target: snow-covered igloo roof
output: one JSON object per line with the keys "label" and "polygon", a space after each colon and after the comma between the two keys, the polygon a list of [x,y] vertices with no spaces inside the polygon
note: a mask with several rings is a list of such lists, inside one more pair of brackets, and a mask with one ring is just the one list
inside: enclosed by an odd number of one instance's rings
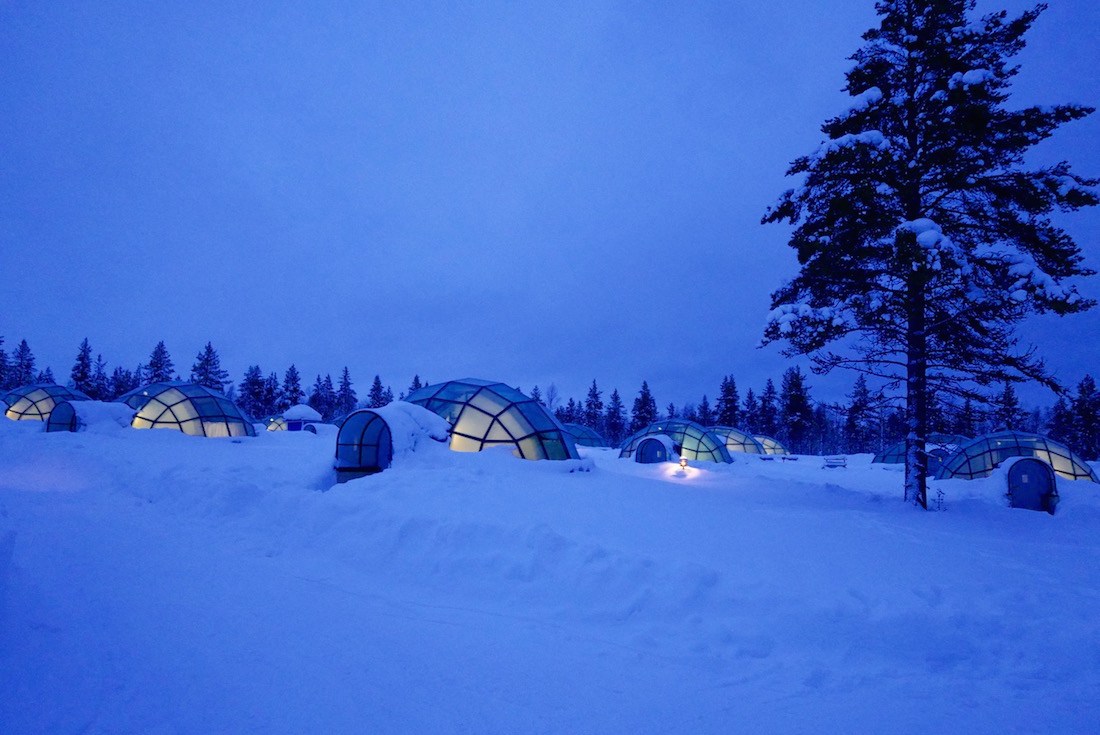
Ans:
{"label": "snow-covered igloo roof", "polygon": [[289,420],[297,420],[321,422],[323,420],[321,414],[313,408],[307,404],[299,403],[282,412],[282,418]]}
{"label": "snow-covered igloo roof", "polygon": [[516,389],[499,382],[468,378],[424,387],[410,394],[405,401],[419,405],[443,417],[451,426],[450,448],[456,451],[478,451],[495,446],[511,446],[516,455],[525,459],[580,459],[573,438],[544,406]]}
{"label": "snow-covered igloo roof", "polygon": [[83,401],[90,400],[88,396],[77,390],[55,384],[35,383],[11,389],[0,398],[5,404],[5,417],[14,420],[31,420],[46,421],[57,403],[64,401]]}
{"label": "snow-covered igloo roof", "polygon": [[73,432],[93,428],[97,430],[104,429],[109,431],[130,426],[133,410],[123,403],[88,400],[79,400],[75,401],[61,401],[55,405],[46,422],[44,430],[48,432],[67,431]]}
{"label": "snow-covered igloo roof", "polygon": [[723,440],[696,422],[680,419],[670,419],[655,422],[624,440],[619,458],[631,458],[642,438],[653,435],[665,435],[671,439],[676,453],[687,459],[697,461],[710,461],[720,463],[729,463],[733,461]]}
{"label": "snow-covered igloo roof", "polygon": [[449,426],[443,418],[422,407],[402,401],[395,401],[383,407],[353,411],[343,420],[338,430],[336,452],[336,470],[362,472],[377,471],[388,468],[394,458],[399,458],[413,452],[426,441],[447,442],[449,435]]}

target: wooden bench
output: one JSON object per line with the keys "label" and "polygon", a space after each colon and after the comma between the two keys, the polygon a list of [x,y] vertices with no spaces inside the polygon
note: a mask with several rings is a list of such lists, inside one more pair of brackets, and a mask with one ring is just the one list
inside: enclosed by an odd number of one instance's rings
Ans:
{"label": "wooden bench", "polygon": [[824,457],[823,468],[846,468],[847,464],[847,460],[846,456],[841,456],[828,456]]}

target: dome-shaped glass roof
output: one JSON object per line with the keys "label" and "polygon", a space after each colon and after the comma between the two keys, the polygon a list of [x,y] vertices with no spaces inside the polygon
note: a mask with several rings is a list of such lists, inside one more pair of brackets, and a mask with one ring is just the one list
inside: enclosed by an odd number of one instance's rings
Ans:
{"label": "dome-shaped glass roof", "polygon": [[718,437],[696,422],[679,419],[672,419],[655,422],[624,440],[619,458],[630,458],[633,454],[642,438],[653,435],[665,435],[671,439],[677,453],[682,457],[689,460],[728,463],[733,461],[722,439]]}
{"label": "dome-shaped glass roof", "polygon": [[14,388],[0,398],[6,405],[5,417],[14,420],[31,420],[46,421],[56,404],[64,401],[83,400],[90,400],[88,396],[77,390],[54,384],[37,383]]}
{"label": "dome-shaped glass roof", "polygon": [[255,429],[250,418],[243,413],[231,400],[219,393],[203,386],[191,383],[164,382],[151,384],[122,395],[119,400],[137,410],[131,424],[135,428],[175,429],[189,435],[215,437],[255,436]]}
{"label": "dome-shaped glass roof", "polygon": [[451,427],[450,449],[457,451],[479,451],[492,446],[511,445],[517,456],[526,459],[579,459],[574,440],[546,408],[533,399],[502,383],[468,378],[424,387],[411,393],[405,400],[428,409],[447,420]]}
{"label": "dome-shaped glass roof", "polygon": [[789,450],[777,440],[766,435],[755,435],[754,439],[762,445],[765,454],[772,455],[790,455]]}
{"label": "dome-shaped glass roof", "polygon": [[712,433],[723,440],[728,451],[755,454],[765,454],[765,448],[751,435],[734,427],[724,426],[712,426],[707,428]]}
{"label": "dome-shaped glass roof", "polygon": [[566,423],[562,426],[574,439],[576,444],[583,446],[590,447],[604,448],[609,447],[609,443],[595,430],[590,427],[574,423]]}
{"label": "dome-shaped glass roof", "polygon": [[[958,435],[952,435],[933,433],[928,438],[926,442],[926,450],[931,452],[937,449],[947,450],[949,454],[954,452],[961,446],[971,441],[969,437]],[[872,463],[905,464],[905,440],[889,445],[883,452],[875,455]]]}
{"label": "dome-shaped glass roof", "polygon": [[1061,443],[1040,435],[1009,431],[1005,431],[979,437],[965,444],[953,455],[946,460],[936,475],[936,479],[948,479],[955,478],[972,479],[988,476],[994,468],[1011,457],[1033,457],[1048,463],[1058,475],[1069,480],[1083,479],[1100,482],[1094,470],[1078,455]]}
{"label": "dome-shaped glass roof", "polygon": [[391,431],[385,419],[372,409],[360,409],[349,414],[341,424],[337,436],[335,469],[339,472],[354,473],[358,475],[370,474],[389,468],[393,458],[393,444]]}

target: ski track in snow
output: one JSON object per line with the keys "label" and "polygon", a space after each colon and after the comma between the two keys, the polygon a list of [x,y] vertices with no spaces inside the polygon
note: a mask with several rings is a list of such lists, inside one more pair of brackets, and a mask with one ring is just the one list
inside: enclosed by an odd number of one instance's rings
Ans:
{"label": "ski track in snow", "polygon": [[1100,720],[1100,550],[1100,486],[1062,481],[1058,516],[1005,509],[994,480],[941,483],[948,511],[923,514],[900,502],[901,473],[856,455],[845,469],[822,469],[820,458],[765,462],[741,455],[733,466],[676,468],[620,462],[613,451],[589,450],[590,471],[567,472],[568,463],[523,462],[495,452],[472,456],[429,450],[382,474],[331,487],[332,436],[280,433],[243,441],[200,440],[168,432],[43,434],[24,424],[0,422],[0,713],[2,733],[417,732],[1091,732]]}

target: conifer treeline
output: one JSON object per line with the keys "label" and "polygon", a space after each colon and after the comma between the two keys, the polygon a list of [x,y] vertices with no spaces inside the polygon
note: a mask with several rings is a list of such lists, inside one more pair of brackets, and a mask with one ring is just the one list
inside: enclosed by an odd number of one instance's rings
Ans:
{"label": "conifer treeline", "polygon": [[[905,438],[904,419],[900,408],[871,390],[861,374],[856,380],[845,404],[814,401],[804,373],[796,366],[784,372],[778,389],[770,378],[758,392],[749,387],[742,398],[733,375],[723,377],[712,402],[706,393],[697,403],[669,404],[662,410],[645,380],[628,410],[618,390],[613,388],[605,404],[604,393],[594,379],[583,400],[561,398],[552,383],[544,392],[536,385],[529,393],[564,422],[590,426],[614,444],[661,418],[684,418],[705,425],[725,425],[776,438],[795,453],[816,454],[876,452]],[[1087,459],[1100,459],[1100,391],[1091,375],[1084,376],[1073,395],[1060,395],[1051,409],[1024,411],[1011,384],[1007,384],[986,406],[942,402],[932,413],[932,432],[973,437],[993,430],[1010,429],[1042,433],[1068,445]],[[265,418],[304,401],[328,420],[361,407],[378,408],[395,400],[394,392],[376,374],[365,399],[359,399],[347,366],[337,380],[318,374],[307,393],[294,363],[281,376],[275,371],[265,374],[259,365],[248,366],[240,383],[234,385],[210,341],[195,357],[187,379],[228,395],[253,417]],[[111,400],[146,383],[183,379],[162,340],[155,345],[147,361],[131,369],[116,365],[111,371],[86,338],[81,342],[67,383],[96,400]],[[38,372],[33,352],[24,338],[9,354],[0,335],[0,391],[35,382],[58,382],[48,367]],[[418,374],[398,399],[426,385]]]}

